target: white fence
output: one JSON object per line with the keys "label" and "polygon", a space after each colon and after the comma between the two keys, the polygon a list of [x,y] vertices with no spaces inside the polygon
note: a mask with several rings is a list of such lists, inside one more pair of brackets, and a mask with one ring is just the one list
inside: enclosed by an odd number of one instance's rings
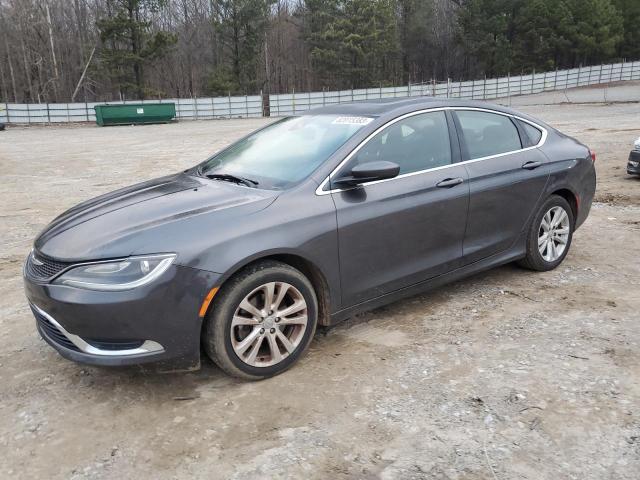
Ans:
{"label": "white fence", "polygon": [[100,105],[176,103],[176,117],[181,120],[262,117],[262,102],[260,94],[253,96],[232,96],[211,98],[173,99],[134,101],[122,101],[87,103],[73,103],[17,104],[9,103],[0,105],[0,122],[26,124],[40,124],[74,122],[96,122],[94,106]]}
{"label": "white fence", "polygon": [[[362,100],[399,97],[426,96],[482,100],[505,98],[551,91],[558,91],[570,88],[630,80],[640,80],[640,61],[628,62],[514,76],[458,82],[451,81],[416,84],[400,87],[386,87],[350,90],[269,95],[269,106],[270,116],[287,116],[321,106]],[[249,96],[233,96],[210,98],[178,99],[91,103],[11,104],[0,104],[0,122],[7,123],[35,124],[69,122],[95,122],[94,105],[132,103],[161,103],[174,102],[176,106],[176,116],[180,120],[263,117],[262,95]]]}
{"label": "white fence", "polygon": [[270,111],[272,116],[283,116],[290,115],[320,106],[363,100],[397,97],[426,96],[482,100],[494,99],[552,91],[564,90],[570,88],[630,80],[640,80],[640,61],[630,62],[537,73],[525,75],[457,82],[448,81],[417,84],[401,87],[387,87],[326,92],[317,92],[270,95]]}

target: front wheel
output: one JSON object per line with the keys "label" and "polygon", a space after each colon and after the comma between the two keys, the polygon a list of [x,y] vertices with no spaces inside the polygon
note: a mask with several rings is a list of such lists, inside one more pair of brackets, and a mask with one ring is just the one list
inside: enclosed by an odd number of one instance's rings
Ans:
{"label": "front wheel", "polygon": [[263,379],[279,374],[288,368],[303,354],[313,337],[316,328],[318,307],[316,295],[310,282],[300,271],[282,262],[264,261],[247,268],[226,282],[216,298],[207,317],[203,333],[203,345],[208,356],[221,368],[230,375],[253,380]]}
{"label": "front wheel", "polygon": [[518,263],[523,267],[538,271],[548,271],[557,267],[565,259],[570,247],[575,223],[572,209],[566,199],[557,195],[551,195],[541,207],[531,223],[527,239],[527,249],[526,256]]}

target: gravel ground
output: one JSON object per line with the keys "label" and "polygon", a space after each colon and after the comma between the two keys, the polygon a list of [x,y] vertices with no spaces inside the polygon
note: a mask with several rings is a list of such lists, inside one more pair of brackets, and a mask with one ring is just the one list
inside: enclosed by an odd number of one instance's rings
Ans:
{"label": "gravel ground", "polygon": [[130,183],[183,169],[245,133],[264,124],[265,120],[210,121],[139,127],[70,127],[10,129],[0,134],[0,343],[0,478],[151,478],[262,479],[266,478],[459,479],[637,479],[640,468],[640,274],[640,179],[628,177],[624,168],[633,140],[640,135],[640,104],[527,106],[522,108],[582,140],[597,151],[598,197],[588,221],[575,235],[570,254],[557,271],[534,273],[506,266],[360,316],[316,336],[308,355],[293,369],[275,379],[249,384],[228,378],[207,361],[200,372],[168,375],[145,374],[136,369],[112,370],[80,366],[62,359],[38,337],[22,291],[21,264],[36,233],[59,212],[82,200]]}

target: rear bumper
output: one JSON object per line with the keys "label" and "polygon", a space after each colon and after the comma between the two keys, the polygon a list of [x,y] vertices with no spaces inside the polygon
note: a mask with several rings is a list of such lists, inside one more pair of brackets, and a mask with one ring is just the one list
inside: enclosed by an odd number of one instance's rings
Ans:
{"label": "rear bumper", "polygon": [[633,150],[630,153],[627,165],[627,174],[640,174],[640,151]]}
{"label": "rear bumper", "polygon": [[575,229],[579,228],[587,218],[590,212],[595,195],[596,187],[596,174],[595,167],[590,158],[583,162],[584,167],[579,171],[581,172],[576,178],[575,188],[578,204],[578,213],[575,222]]}
{"label": "rear bumper", "polygon": [[162,370],[192,370],[199,367],[201,319],[198,315],[199,308],[208,291],[218,278],[217,274],[186,267],[172,266],[161,278],[149,285],[131,290],[119,292],[101,292],[80,289],[68,286],[36,283],[25,277],[25,292],[36,319],[36,327],[42,338],[65,358],[82,363],[105,366],[117,366],[152,363]]}

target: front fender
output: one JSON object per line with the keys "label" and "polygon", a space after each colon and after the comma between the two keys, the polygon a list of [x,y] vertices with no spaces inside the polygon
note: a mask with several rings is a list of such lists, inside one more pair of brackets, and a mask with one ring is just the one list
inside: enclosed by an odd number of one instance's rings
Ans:
{"label": "front fender", "polygon": [[234,219],[211,234],[211,245],[198,252],[194,252],[182,259],[183,265],[221,274],[218,286],[243,267],[262,258],[284,255],[294,256],[316,267],[322,274],[329,288],[332,308],[340,308],[337,225],[334,202],[329,195],[318,196],[310,189],[281,195],[277,200],[262,211]]}

